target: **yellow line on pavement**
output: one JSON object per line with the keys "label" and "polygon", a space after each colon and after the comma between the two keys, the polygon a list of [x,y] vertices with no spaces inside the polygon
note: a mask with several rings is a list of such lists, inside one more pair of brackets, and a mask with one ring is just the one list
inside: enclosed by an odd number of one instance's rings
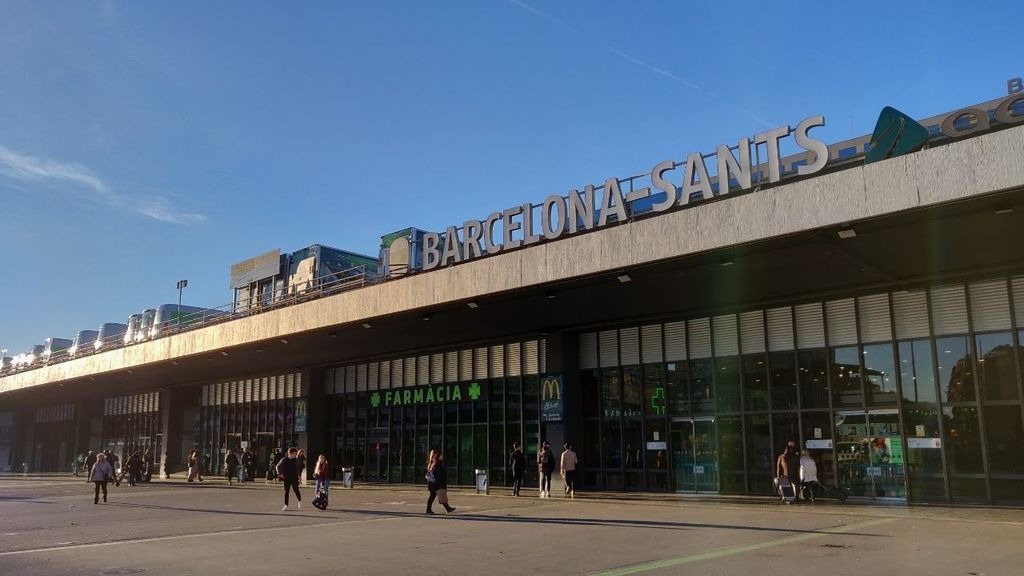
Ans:
{"label": "yellow line on pavement", "polygon": [[656,561],[600,572],[593,576],[624,576],[676,566],[737,555],[765,548],[781,546],[853,531],[895,521],[894,517],[870,520],[822,530],[811,533],[799,534],[761,543],[726,547],[696,554]]}

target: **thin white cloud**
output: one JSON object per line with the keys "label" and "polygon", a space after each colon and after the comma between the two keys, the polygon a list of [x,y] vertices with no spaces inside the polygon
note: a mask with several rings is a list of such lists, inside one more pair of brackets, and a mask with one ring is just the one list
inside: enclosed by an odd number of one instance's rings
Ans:
{"label": "thin white cloud", "polygon": [[[158,221],[189,226],[201,224],[207,220],[205,215],[177,210],[167,198],[160,196],[138,197],[118,193],[105,181],[86,166],[76,163],[66,163],[21,153],[0,144],[0,175],[22,182],[34,182],[61,186],[61,190],[73,192],[90,200],[99,202],[110,207],[135,213]],[[21,190],[25,191],[25,187],[17,186]]]}
{"label": "thin white cloud", "polygon": [[[610,45],[605,45],[605,49],[614,54],[637,66],[644,68],[653,73],[670,79],[680,83],[689,88],[702,93],[712,100],[721,101],[725,100],[722,96],[707,88],[695,82],[679,76],[664,68],[652,65],[622,51]],[[583,36],[592,37],[580,29],[562,21],[520,0],[506,0],[506,1],[564,28]],[[757,122],[762,124],[769,128],[776,126],[745,108],[739,108],[740,112]]]}
{"label": "thin white cloud", "polygon": [[87,168],[77,163],[62,163],[19,153],[4,146],[0,145],[0,171],[14,178],[22,180],[55,180],[79,184],[99,193],[107,193],[108,189],[104,182]]}

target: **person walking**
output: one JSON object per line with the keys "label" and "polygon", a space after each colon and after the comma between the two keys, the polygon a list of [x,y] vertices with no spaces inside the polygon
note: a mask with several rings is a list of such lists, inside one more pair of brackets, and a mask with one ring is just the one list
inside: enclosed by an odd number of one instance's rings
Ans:
{"label": "person walking", "polygon": [[799,493],[798,488],[800,481],[799,475],[800,463],[800,458],[795,440],[789,440],[784,450],[777,458],[776,473],[776,478],[785,478],[792,487],[793,492],[792,501],[795,502],[799,499]]}
{"label": "person walking", "polygon": [[255,471],[255,464],[252,452],[247,446],[243,451],[241,461],[243,473],[243,480],[249,482],[254,481]]}
{"label": "person walking", "polygon": [[510,457],[510,467],[512,471],[513,481],[513,496],[517,497],[520,495],[520,491],[525,474],[526,466],[526,457],[521,447],[521,445],[519,441],[513,443],[513,448]]}
{"label": "person walking", "polygon": [[188,472],[187,482],[192,482],[199,478],[200,478],[198,463],[198,452],[194,448],[190,453],[187,460]]}
{"label": "person walking", "polygon": [[560,473],[565,482],[565,494],[569,497],[574,499],[574,492],[578,459],[576,454],[572,448],[571,443],[566,442],[560,458]]}
{"label": "person walking", "polygon": [[139,477],[142,461],[140,454],[136,451],[125,461],[123,470],[121,476],[122,481],[127,476],[129,486],[134,487]]}
{"label": "person walking", "polygon": [[230,486],[235,478],[237,477],[239,469],[239,459],[229,447],[225,460],[226,475]]}
{"label": "person walking", "polygon": [[297,461],[299,468],[299,481],[302,486],[306,486],[307,475],[306,464],[306,454],[303,449],[299,449],[297,456]]}
{"label": "person walking", "polygon": [[118,479],[119,459],[117,455],[113,453],[109,450],[104,451],[108,463],[111,467],[114,473],[112,479],[117,487],[120,485],[120,480]]}
{"label": "person walking", "polygon": [[[321,510],[326,509],[329,495],[330,475],[330,468],[325,455],[321,454],[318,458],[314,471],[315,485],[315,495],[314,506]],[[322,507],[318,505],[318,500],[322,498]]]}
{"label": "person walking", "polygon": [[[97,454],[93,451],[90,450],[87,455],[85,459],[84,466],[84,471],[87,477],[90,474],[93,466],[97,460]],[[87,482],[91,480],[87,480]]]}
{"label": "person walking", "polygon": [[78,477],[83,469],[85,460],[85,455],[86,454],[79,452],[73,461],[73,476]]}
{"label": "person walking", "polygon": [[540,480],[540,491],[539,496],[542,498],[549,498],[551,490],[551,478],[553,473],[555,462],[555,457],[551,449],[551,444],[547,441],[543,441],[542,449],[538,452],[537,459],[538,469]]}
{"label": "person walking", "polygon": [[801,494],[802,498],[811,502],[815,501],[815,491],[819,482],[818,480],[816,463],[810,454],[809,450],[805,449],[801,451],[801,457],[799,463]]}
{"label": "person walking", "polygon": [[107,459],[105,454],[101,453],[97,457],[95,463],[90,470],[89,475],[89,480],[94,483],[94,504],[98,504],[100,493],[102,490],[103,500],[106,504],[108,493],[107,484],[114,476],[114,472]]}
{"label": "person walking", "polygon": [[151,481],[154,463],[152,454],[150,450],[146,450],[142,459],[142,463],[141,480],[147,483]]}
{"label": "person walking", "polygon": [[290,490],[294,491],[297,503],[297,509],[301,509],[301,495],[299,491],[299,474],[298,451],[294,446],[287,450],[287,455],[278,462],[276,466],[276,471],[279,479],[283,480],[284,488],[284,505],[281,511],[287,511],[289,506],[289,494]]}
{"label": "person walking", "polygon": [[447,471],[444,462],[444,457],[442,453],[436,449],[432,449],[428,455],[426,477],[429,495],[426,508],[426,515],[435,515],[432,509],[432,505],[435,499],[444,507],[447,513],[455,512],[455,507],[450,506],[447,497]]}
{"label": "person walking", "polygon": [[279,449],[275,449],[267,466],[266,482],[277,482],[278,478],[277,471],[277,466],[283,458],[283,455]]}

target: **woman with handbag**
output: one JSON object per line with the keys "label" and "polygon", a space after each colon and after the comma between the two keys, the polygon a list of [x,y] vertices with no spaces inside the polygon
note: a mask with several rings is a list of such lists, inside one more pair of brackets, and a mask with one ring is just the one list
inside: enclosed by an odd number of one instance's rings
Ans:
{"label": "woman with handbag", "polygon": [[326,509],[328,503],[330,478],[330,470],[328,462],[325,455],[321,454],[318,458],[314,471],[315,485],[315,497],[313,503],[314,506],[321,510]]}
{"label": "woman with handbag", "polygon": [[426,512],[427,515],[433,515],[432,506],[435,499],[444,507],[447,513],[453,512],[456,508],[449,505],[447,495],[447,472],[444,462],[444,455],[435,449],[432,449],[429,454],[427,463],[426,478],[429,494]]}

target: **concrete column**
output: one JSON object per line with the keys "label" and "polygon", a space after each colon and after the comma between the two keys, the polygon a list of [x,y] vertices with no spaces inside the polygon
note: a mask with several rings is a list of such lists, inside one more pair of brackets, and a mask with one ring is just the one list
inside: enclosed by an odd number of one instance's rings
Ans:
{"label": "concrete column", "polygon": [[184,421],[186,413],[190,413],[196,402],[199,387],[183,387],[160,390],[160,412],[162,445],[161,454],[157,456],[160,466],[159,472],[161,476],[166,471],[172,474],[184,470],[185,453],[183,453],[186,436],[194,441],[194,430],[184,430]]}

